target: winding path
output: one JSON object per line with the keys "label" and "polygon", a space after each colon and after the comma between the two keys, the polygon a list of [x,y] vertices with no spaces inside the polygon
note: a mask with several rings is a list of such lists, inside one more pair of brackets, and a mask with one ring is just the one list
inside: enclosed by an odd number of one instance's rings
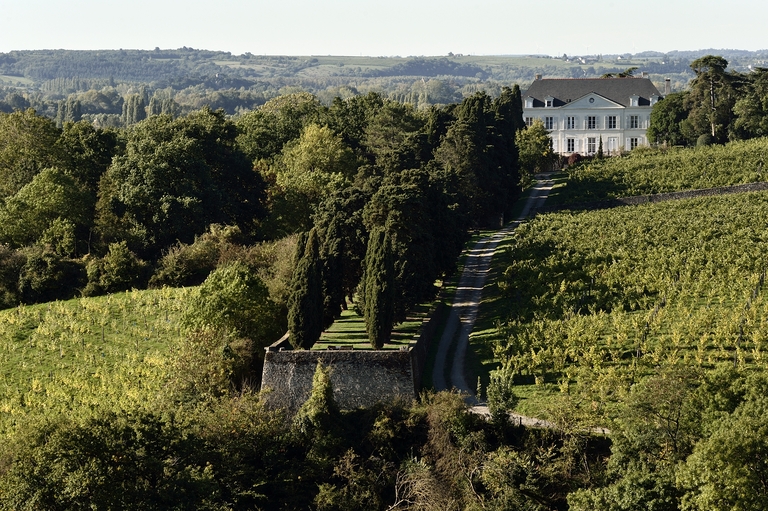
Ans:
{"label": "winding path", "polygon": [[[473,390],[466,382],[464,366],[469,337],[476,319],[484,285],[492,257],[499,242],[519,225],[521,221],[543,205],[553,185],[549,175],[536,175],[536,182],[520,216],[506,227],[489,236],[482,239],[469,251],[443,334],[440,340],[433,369],[433,385],[436,391],[454,389],[469,396],[467,400],[477,413],[486,413],[487,409],[478,403]],[[544,426],[543,421],[532,419],[536,424],[529,424],[521,417],[521,424]]]}

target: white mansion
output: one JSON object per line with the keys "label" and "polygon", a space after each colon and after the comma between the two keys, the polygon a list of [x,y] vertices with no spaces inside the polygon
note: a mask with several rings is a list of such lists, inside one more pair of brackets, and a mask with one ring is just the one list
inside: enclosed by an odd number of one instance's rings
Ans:
{"label": "white mansion", "polygon": [[650,79],[645,77],[578,79],[543,79],[539,75],[527,91],[523,93],[523,115],[528,126],[536,119],[541,119],[546,129],[550,131],[554,152],[564,155],[575,153],[590,155],[597,152],[601,137],[604,153],[609,154],[622,149],[630,150],[641,145],[647,145],[646,133],[652,107],[662,97]]}

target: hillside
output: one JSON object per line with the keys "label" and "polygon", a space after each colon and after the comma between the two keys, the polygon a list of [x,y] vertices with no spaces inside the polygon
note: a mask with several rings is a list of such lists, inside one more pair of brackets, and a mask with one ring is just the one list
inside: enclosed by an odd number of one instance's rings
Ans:
{"label": "hillside", "polygon": [[[595,77],[637,66],[637,73],[646,72],[662,89],[665,77],[670,79],[674,90],[682,90],[693,76],[688,63],[707,52],[639,53],[635,55],[564,56],[474,56],[470,55],[381,57],[333,56],[266,56],[184,48],[173,50],[110,50],[88,51],[56,50],[16,51],[0,54],[0,111],[31,106],[52,118],[57,116],[59,101],[69,99],[81,101],[81,114],[104,125],[118,125],[118,120],[109,116],[120,115],[124,98],[136,94],[143,95],[146,107],[153,96],[159,102],[173,99],[182,113],[207,105],[214,109],[221,108],[231,115],[252,109],[279,95],[301,90],[315,94],[324,104],[330,104],[337,95],[343,98],[374,91],[399,102],[409,102],[420,107],[454,103],[482,89],[495,97],[503,86],[518,84],[524,88],[538,75],[568,78]],[[768,57],[758,52],[717,51],[731,62],[731,69],[742,71],[765,62]]]}
{"label": "hillside", "polygon": [[549,198],[548,205],[562,205],[591,202],[615,198],[727,186],[741,184],[768,181],[768,170],[765,166],[768,161],[768,137],[743,141],[737,141],[726,144],[692,148],[651,149],[643,148],[617,158],[593,159],[574,165],[566,170],[566,177]]}
{"label": "hillside", "polygon": [[[765,509],[768,469],[752,461],[766,458],[768,398],[765,275],[768,264],[768,191],[587,211],[541,212],[499,243],[483,293],[469,380],[489,402],[490,418],[471,413],[457,393],[427,391],[416,398],[345,411],[335,400],[331,369],[317,365],[309,398],[293,418],[267,408],[257,385],[263,348],[290,328],[295,349],[350,344],[394,348],[418,329],[420,304],[434,300],[438,279],[448,283],[443,292],[483,287],[451,280],[467,238],[513,214],[524,174],[514,140],[522,127],[520,89],[504,87],[504,66],[534,60],[568,76],[572,58],[474,57],[417,58],[259,57],[186,50],[126,53],[123,71],[116,53],[39,52],[2,55],[9,82],[0,117],[0,298],[6,310],[0,311],[0,509],[274,509],[293,510],[525,509],[534,511],[644,509]],[[637,150],[617,158],[586,160],[556,175],[552,197],[562,205],[647,193],[762,181],[767,141],[756,140],[691,149]],[[550,427],[532,429],[510,419],[513,410],[548,419]],[[602,71],[596,59],[576,66],[579,72]],[[209,100],[232,115],[197,107]],[[647,53],[648,66],[669,56]],[[60,56],[59,74],[44,75]],[[91,75],[65,78],[66,68]],[[359,95],[370,86],[390,92]],[[622,56],[623,70],[636,56]]]}
{"label": "hillside", "polygon": [[4,383],[0,391],[0,437],[7,435],[14,425],[38,415],[53,416],[62,413],[77,414],[95,407],[114,410],[151,409],[166,397],[167,384],[172,377],[171,352],[180,348],[184,333],[179,322],[182,306],[190,295],[190,289],[165,289],[156,291],[134,291],[99,297],[61,301],[0,311],[0,369]]}
{"label": "hillside", "polygon": [[[565,347],[554,348],[551,342],[561,334],[570,339],[576,338],[562,330],[564,324],[592,321],[599,325],[590,330],[598,338],[613,335],[611,329],[626,320],[647,326],[636,326],[634,336],[651,337],[655,315],[670,314],[667,300],[681,292],[676,288],[681,272],[686,273],[697,290],[681,301],[693,312],[701,306],[711,309],[713,300],[735,310],[745,307],[764,269],[761,262],[764,196],[761,192],[622,207],[603,211],[579,212],[583,205],[594,207],[613,198],[686,191],[766,181],[763,169],[768,150],[765,138],[706,147],[638,150],[619,157],[585,160],[557,175],[543,211],[564,210],[560,213],[542,213],[504,240],[496,252],[479,317],[479,328],[473,335],[474,354],[472,361],[484,382],[486,372],[504,363],[517,382],[548,382],[566,386],[577,381],[572,364],[586,360]],[[699,351],[696,363],[713,365],[735,355],[725,348],[716,356]],[[547,404],[537,398],[521,405],[524,412],[546,415]],[[678,356],[692,356],[679,344],[681,339],[700,335],[675,333]],[[752,354],[739,362],[760,360],[760,347],[751,346]],[[536,385],[521,390],[523,395],[544,389]],[[564,359],[553,361],[549,349],[559,352]],[[600,352],[596,355],[600,360],[618,356]],[[536,376],[535,364],[542,364],[542,373]],[[527,358],[528,362],[510,362],[517,357]],[[658,347],[655,364],[663,360]],[[588,341],[584,346],[592,350],[597,347]],[[627,358],[630,348],[625,346],[622,353]],[[718,272],[728,275],[722,283]],[[667,336],[669,325],[660,327]],[[619,320],[617,314],[627,314],[626,319]],[[727,272],[744,272],[741,277]],[[676,264],[686,268],[669,269]]]}

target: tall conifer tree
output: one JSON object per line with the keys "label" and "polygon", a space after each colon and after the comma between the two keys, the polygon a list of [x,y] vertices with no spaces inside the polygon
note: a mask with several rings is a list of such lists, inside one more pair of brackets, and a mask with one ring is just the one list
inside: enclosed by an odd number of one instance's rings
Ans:
{"label": "tall conifer tree", "polygon": [[340,316],[344,301],[343,275],[344,253],[344,239],[340,224],[341,218],[333,218],[325,230],[323,242],[320,250],[322,262],[323,329],[328,328]]}
{"label": "tall conifer tree", "polygon": [[374,349],[381,349],[389,338],[393,324],[394,312],[395,289],[394,276],[395,270],[390,237],[384,227],[377,227],[371,231],[365,262],[365,274],[363,278],[362,292],[364,296],[363,310],[369,339]]}
{"label": "tall conifer tree", "polygon": [[[306,239],[303,252],[295,267],[291,283],[291,291],[288,301],[288,323],[290,334],[290,344],[297,349],[309,349],[319,338],[322,332],[323,302],[321,274],[321,263],[319,251],[319,243],[316,229],[313,228]],[[296,247],[299,251],[302,244],[301,243]]]}

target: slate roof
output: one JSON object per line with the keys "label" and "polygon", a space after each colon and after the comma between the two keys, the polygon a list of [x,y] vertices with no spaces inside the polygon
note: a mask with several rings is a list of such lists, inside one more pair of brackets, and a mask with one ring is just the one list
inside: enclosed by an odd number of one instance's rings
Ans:
{"label": "slate roof", "polygon": [[533,107],[545,107],[544,99],[550,96],[554,98],[553,106],[558,107],[580,98],[590,93],[598,94],[625,107],[629,106],[630,96],[635,95],[639,96],[639,106],[648,106],[652,95],[662,96],[649,78],[592,78],[588,79],[538,79],[533,82],[527,91],[522,94],[523,98],[528,97],[534,97]]}

